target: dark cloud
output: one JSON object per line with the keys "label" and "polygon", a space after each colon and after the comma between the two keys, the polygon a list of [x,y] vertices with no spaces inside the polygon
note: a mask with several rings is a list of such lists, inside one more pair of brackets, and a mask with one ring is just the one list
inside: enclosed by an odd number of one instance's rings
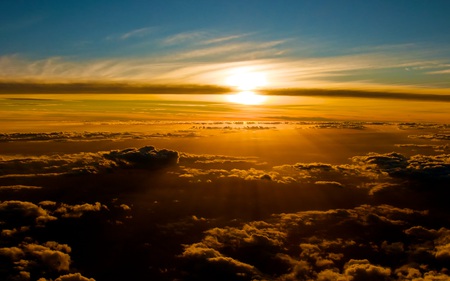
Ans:
{"label": "dark cloud", "polygon": [[227,122],[224,126],[222,122],[220,122],[211,124],[207,123],[200,125],[195,125],[190,129],[199,130],[220,130],[225,132],[247,130],[251,131],[264,130],[273,130],[278,128],[276,126],[272,126],[260,125],[258,124],[266,124],[266,122],[254,122],[248,121],[250,122],[234,122],[227,124]]}
{"label": "dark cloud", "polygon": [[[289,164],[272,167],[256,157],[191,154],[145,146],[145,147],[86,153],[34,156],[2,156],[0,162],[0,191],[4,201],[0,201],[0,279],[9,280],[39,279],[43,280],[91,280],[84,275],[100,280],[233,280],[432,280],[449,279],[447,268],[450,257],[450,223],[447,216],[448,202],[449,156],[445,154],[417,155],[396,152],[355,155],[346,163],[312,162]],[[50,175],[42,179],[38,175]]]}
{"label": "dark cloud", "polygon": [[363,167],[357,163],[336,165],[326,163],[315,162],[311,163],[297,163],[293,165],[285,165],[273,167],[273,170],[279,173],[283,177],[289,177],[293,178],[295,182],[304,183],[320,184],[331,183],[335,185],[350,187],[355,187],[370,183],[375,180],[378,181],[385,179],[385,175],[381,174],[376,171],[367,170],[364,165]]}
{"label": "dark cloud", "polygon": [[[242,280],[411,280],[446,280],[450,278],[444,271],[449,252],[450,232],[447,228],[429,229],[416,223],[433,224],[433,218],[429,212],[395,207],[386,205],[376,206],[363,205],[353,209],[340,209],[325,211],[309,211],[276,215],[266,222],[257,221],[244,224],[240,227],[213,228],[207,231],[201,242],[186,245],[181,258],[186,261],[186,265],[203,264],[199,267],[183,268],[201,280],[220,279],[219,272],[226,269],[227,275],[232,276],[231,271]],[[242,267],[233,267],[225,266],[213,271],[206,270],[218,258],[237,264],[244,265],[247,270],[244,275]],[[428,254],[419,255],[420,250]]]}
{"label": "dark cloud", "polygon": [[[68,253],[70,253],[71,249],[70,247],[64,244],[59,244],[53,241],[49,241],[42,245],[36,244],[25,244],[21,245],[24,252],[37,259],[45,266],[52,270],[59,271],[68,271],[71,263],[71,259]],[[23,269],[28,269],[27,267]]]}
{"label": "dark cloud", "polygon": [[407,158],[400,153],[392,152],[393,153],[382,154],[374,153],[370,153],[365,156],[356,156],[352,158],[352,161],[357,164],[366,169],[378,169],[382,171],[388,172],[390,174],[394,174],[406,169],[408,165]]}
{"label": "dark cloud", "polygon": [[[0,234],[1,234],[1,236],[9,238],[19,234],[21,233],[25,233],[29,231],[30,229],[30,227],[28,226],[21,226],[16,228],[10,229],[3,229]],[[4,221],[3,223],[5,223]]]}
{"label": "dark cloud", "polygon": [[395,274],[399,281],[400,280],[424,280],[420,277],[422,277],[422,274],[420,270],[416,268],[412,267],[408,265],[405,265],[395,270]]}
{"label": "dark cloud", "polygon": [[408,162],[407,172],[411,173],[411,176],[415,178],[426,179],[444,179],[442,180],[450,179],[450,154],[442,154],[440,155],[427,156],[425,155],[415,155],[411,157]]}
{"label": "dark cloud", "polygon": [[[61,83],[56,83],[48,82],[44,83],[37,81],[20,82],[14,81],[0,81],[0,85],[1,93],[5,93],[9,94],[52,93],[64,94],[69,93],[90,93],[101,94],[106,93],[113,94],[117,93],[150,94],[224,94],[234,92],[231,88],[209,85],[160,85],[128,83],[82,82],[75,83],[71,82]],[[415,100],[422,101],[433,101],[450,102],[450,96],[437,94],[422,94],[368,91],[356,90],[322,89],[273,89],[259,92],[268,95],[297,96],[354,97],[358,98]]]}
{"label": "dark cloud", "polygon": [[155,85],[149,84],[109,83],[84,82],[76,83],[59,83],[19,82],[0,81],[0,93],[15,94],[46,93],[44,94],[54,93],[63,94],[94,93],[100,95],[106,93],[110,94],[121,93],[147,94],[151,93],[156,94],[217,94],[232,92],[229,88],[207,85]]}
{"label": "dark cloud", "polygon": [[204,154],[200,155],[199,154],[179,153],[179,161],[180,165],[187,165],[191,166],[193,164],[231,164],[229,163],[236,164],[242,163],[259,164],[258,160],[254,157],[238,157],[222,155],[208,155]]}
{"label": "dark cloud", "polygon": [[102,206],[99,202],[94,203],[96,204],[83,203],[85,204],[76,205],[60,204],[56,210],[53,212],[56,214],[61,214],[62,217],[69,218],[78,218],[82,216],[85,212],[93,212],[100,211],[102,207],[107,208],[106,206]]}
{"label": "dark cloud", "polygon": [[[279,248],[281,245],[280,241],[283,240],[285,235],[264,222],[256,222],[245,225],[242,229],[227,228],[225,229],[215,228],[207,231],[207,237],[201,242],[186,246],[183,253],[180,257],[186,260],[190,264],[195,265],[202,268],[201,271],[205,270],[209,268],[214,268],[211,272],[199,272],[198,278],[208,278],[212,272],[220,280],[226,280],[231,278],[234,280],[262,280],[262,274],[255,266],[238,259],[222,254],[219,250],[228,251],[237,251],[242,247],[248,249],[256,249],[261,246],[271,248]],[[268,258],[269,253],[265,253],[263,258]]]}
{"label": "dark cloud", "polygon": [[427,149],[431,149],[435,151],[435,152],[444,153],[450,152],[450,145],[447,144],[443,145],[439,145],[419,144],[397,144],[394,146],[404,148],[410,148],[414,150],[418,150],[420,149],[424,150]]}
{"label": "dark cloud", "polygon": [[296,168],[302,170],[317,170],[326,171],[335,170],[336,168],[336,167],[330,164],[322,163],[298,163],[293,166]]}
{"label": "dark cloud", "polygon": [[321,122],[315,125],[314,124],[314,128],[323,129],[351,129],[362,130],[366,128],[366,126],[361,122]]}
{"label": "dark cloud", "polygon": [[[0,255],[6,258],[5,262],[13,268],[10,272],[6,280],[16,280],[20,277],[24,277],[24,273],[33,274],[33,276],[44,276],[49,273],[51,274],[63,272],[68,272],[72,261],[70,256],[71,248],[67,245],[58,243],[54,241],[48,241],[43,244],[23,242],[16,246],[0,248]],[[1,269],[4,266],[0,266]]]}
{"label": "dark cloud", "polygon": [[178,152],[164,149],[158,150],[151,146],[147,146],[140,148],[132,148],[121,150],[113,150],[108,152],[84,153],[30,157],[5,157],[0,160],[0,177],[41,176],[54,176],[66,174],[75,174],[98,173],[120,168],[153,169],[161,168],[177,164],[179,156]]}
{"label": "dark cloud", "polygon": [[21,141],[19,142],[51,141],[80,142],[89,141],[112,140],[119,140],[159,138],[194,137],[200,137],[200,135],[190,130],[181,131],[179,130],[171,133],[154,133],[150,134],[131,132],[62,132],[40,133],[6,133],[0,134],[0,142],[14,142]]}
{"label": "dark cloud", "polygon": [[45,201],[41,202],[37,205],[30,202],[14,200],[0,202],[0,223],[2,224],[3,228],[1,232],[1,236],[10,239],[20,238],[25,234],[32,232],[33,229],[38,228],[43,228],[49,223],[62,218],[81,218],[85,213],[94,212],[99,212],[103,210],[108,210],[108,207],[97,202],[94,204],[87,203],[75,205],[71,205],[63,203],[58,203],[50,201]]}
{"label": "dark cloud", "polygon": [[414,139],[418,139],[435,140],[450,140],[450,134],[444,133],[436,133],[434,134],[430,134],[414,135],[410,135],[407,137]]}
{"label": "dark cloud", "polygon": [[24,224],[37,224],[39,225],[49,221],[55,220],[56,218],[50,215],[48,211],[30,202],[25,202],[14,200],[6,201],[0,202],[0,211],[1,219],[9,225],[16,226],[21,226]]}
{"label": "dark cloud", "polygon": [[356,156],[352,158],[353,162],[357,163],[361,168],[379,173],[386,173],[393,177],[403,178],[411,180],[425,180],[429,179],[434,180],[444,180],[450,178],[450,156],[446,154],[426,156],[421,154],[408,157],[398,153],[393,152],[391,153],[383,154],[371,153],[365,156]]}
{"label": "dark cloud", "polygon": [[247,170],[236,169],[232,169],[227,176],[233,178],[233,177],[240,178],[246,180],[275,180],[279,174],[275,172],[270,172],[262,170],[258,170],[253,168],[251,168]]}
{"label": "dark cloud", "polygon": [[406,130],[414,129],[423,130],[428,129],[426,130],[435,129],[448,129],[450,128],[450,124],[446,124],[428,123],[420,123],[411,122],[407,123],[399,123],[398,126],[399,129]]}
{"label": "dark cloud", "polygon": [[[108,208],[100,203],[72,205],[47,201],[43,201],[38,204],[14,200],[9,201],[4,201],[0,203],[0,221],[2,228],[0,239],[0,259],[2,262],[0,266],[0,279],[5,280],[31,280],[27,276],[32,275],[35,281],[39,276],[43,280],[54,280],[52,279],[44,279],[50,276],[57,276],[61,273],[67,273],[72,271],[72,260],[71,256],[72,248],[67,244],[49,240],[42,242],[34,239],[40,237],[42,240],[42,234],[47,233],[47,236],[55,236],[48,234],[56,231],[60,232],[59,228],[63,226],[66,219],[76,219],[81,221],[82,218],[89,220],[84,214],[98,212]],[[90,280],[78,274],[67,275],[67,277],[61,276],[62,280]],[[48,228],[53,230],[46,231]]]}
{"label": "dark cloud", "polygon": [[340,90],[310,89],[278,89],[276,90],[268,90],[264,92],[270,95],[295,96],[314,96],[323,97],[346,97],[379,99],[395,99],[406,100],[429,101],[435,101],[450,102],[450,95],[428,94],[399,93],[391,92],[362,91],[354,90]]}
{"label": "dark cloud", "polygon": [[[233,169],[206,169],[186,168],[182,167],[180,171],[173,173],[178,175],[181,178],[189,178],[191,183],[198,182],[202,182],[213,183],[230,179],[238,179],[248,181],[269,181],[280,184],[289,184],[297,181],[288,173],[284,174],[277,171],[256,169],[255,168],[241,169],[231,168]],[[234,162],[229,162],[223,159],[224,163],[244,164],[242,163],[252,164],[254,161],[237,160]],[[195,163],[210,164],[216,164],[216,161],[203,161]]]}
{"label": "dark cloud", "polygon": [[[409,156],[396,152],[389,153],[370,153],[360,156],[352,156],[350,164],[333,164],[316,162],[308,163],[300,163],[270,167],[265,163],[259,163],[256,159],[223,156],[180,154],[180,170],[172,172],[182,178],[189,179],[191,183],[210,182],[214,183],[232,178],[253,181],[267,180],[275,184],[285,184],[290,185],[295,183],[305,186],[313,184],[317,186],[331,186],[367,190],[369,195],[381,194],[381,190],[386,196],[386,192],[398,192],[414,184],[414,188],[426,189],[431,188],[425,182],[433,182],[433,189],[441,189],[450,175],[450,162],[448,154],[430,155],[424,155],[420,154]],[[232,168],[240,164],[243,168]]]}
{"label": "dark cloud", "polygon": [[0,176],[5,177],[9,176],[32,175],[58,175],[71,172],[81,168],[96,170],[98,167],[112,165],[103,159],[103,162],[99,153],[80,153],[78,154],[71,154],[47,156],[20,157],[6,157],[0,161]]}
{"label": "dark cloud", "polygon": [[112,151],[108,153],[103,154],[103,158],[114,161],[119,167],[132,168],[160,168],[166,166],[173,165],[178,163],[179,156],[178,152],[164,149],[158,150],[151,146],[147,146],[140,148],[132,148],[119,151]]}
{"label": "dark cloud", "polygon": [[352,259],[346,263],[344,267],[344,276],[348,277],[352,280],[357,281],[369,281],[374,280],[372,281],[390,280],[391,270],[388,268],[371,264],[367,259],[361,260],[356,260]]}

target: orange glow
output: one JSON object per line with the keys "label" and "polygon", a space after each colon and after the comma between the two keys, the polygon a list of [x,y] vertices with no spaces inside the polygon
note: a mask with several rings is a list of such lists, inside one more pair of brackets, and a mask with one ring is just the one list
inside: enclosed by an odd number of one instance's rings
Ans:
{"label": "orange glow", "polygon": [[264,103],[266,101],[266,97],[255,93],[250,91],[243,91],[233,95],[230,95],[227,97],[228,101],[241,104],[248,105],[255,105]]}

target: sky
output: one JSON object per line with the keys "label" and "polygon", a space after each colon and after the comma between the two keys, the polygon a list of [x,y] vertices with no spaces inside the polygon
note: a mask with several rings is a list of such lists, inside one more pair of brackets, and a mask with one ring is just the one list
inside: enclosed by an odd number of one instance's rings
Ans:
{"label": "sky", "polygon": [[227,86],[227,78],[240,69],[249,72],[262,72],[267,78],[266,88],[328,88],[448,94],[450,63],[448,1],[375,1],[347,1],[343,3],[335,1],[215,1],[94,1],[3,1],[0,5],[0,77],[1,81],[38,82],[137,82],[147,84],[186,84]]}
{"label": "sky", "polygon": [[200,281],[298,281],[450,281],[450,243],[450,78],[450,1],[172,1],[34,1],[0,1],[0,281],[113,281],[117,280]]}

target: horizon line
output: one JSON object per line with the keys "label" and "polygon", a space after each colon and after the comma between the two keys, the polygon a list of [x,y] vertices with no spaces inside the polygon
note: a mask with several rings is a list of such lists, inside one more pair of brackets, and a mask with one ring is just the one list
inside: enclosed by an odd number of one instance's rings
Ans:
{"label": "horizon line", "polygon": [[[32,82],[0,81],[0,94],[88,94],[162,94],[187,95],[185,94],[217,95],[237,93],[241,91],[226,86],[203,84],[153,84],[122,82]],[[276,88],[272,89],[257,89],[252,91],[262,95],[275,96],[299,96],[322,97],[359,98],[382,99],[394,99],[424,101],[429,101],[450,102],[450,94],[431,94],[390,91],[355,89],[311,88]]]}

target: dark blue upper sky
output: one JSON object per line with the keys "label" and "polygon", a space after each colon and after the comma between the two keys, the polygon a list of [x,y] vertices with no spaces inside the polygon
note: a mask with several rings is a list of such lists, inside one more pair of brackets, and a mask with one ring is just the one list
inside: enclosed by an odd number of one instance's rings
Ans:
{"label": "dark blue upper sky", "polygon": [[[319,59],[375,54],[399,59],[397,53],[406,60],[402,63],[396,63],[396,67],[424,67],[434,63],[434,73],[440,76],[448,70],[450,38],[450,1],[420,1],[416,0],[402,1],[338,1],[334,0],[308,1],[269,1],[265,0],[229,1],[167,1],[130,1],[108,0],[88,1],[84,0],[72,1],[44,0],[39,1],[8,0],[0,2],[0,57],[9,61],[20,58],[17,73],[24,67],[19,65],[57,57],[67,63],[90,62],[94,60],[129,59],[146,59],[155,63],[167,62],[169,58],[173,61],[206,62],[233,62],[270,59]],[[14,76],[12,71],[0,73],[5,77]],[[446,81],[439,78],[437,82],[442,84]],[[417,62],[415,58],[421,60],[422,64]]]}

